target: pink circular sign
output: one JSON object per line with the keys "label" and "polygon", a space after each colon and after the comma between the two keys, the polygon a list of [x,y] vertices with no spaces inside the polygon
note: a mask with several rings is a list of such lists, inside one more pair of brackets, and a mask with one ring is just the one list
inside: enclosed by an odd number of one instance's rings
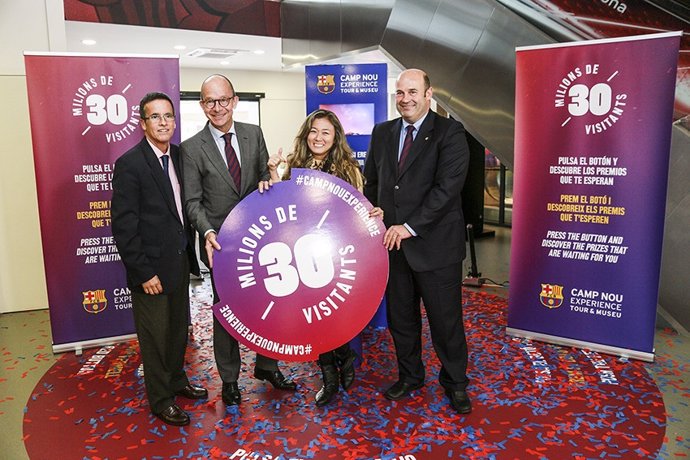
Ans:
{"label": "pink circular sign", "polygon": [[214,255],[214,281],[221,301],[212,307],[216,318],[241,343],[261,354],[285,361],[309,361],[351,340],[366,326],[376,312],[384,293],[388,275],[388,254],[382,243],[385,228],[381,218],[369,218],[368,213],[372,206],[362,194],[346,182],[328,174],[306,169],[292,169],[292,180],[280,182],[262,194],[254,192],[236,206],[225,221],[217,238],[223,250]]}

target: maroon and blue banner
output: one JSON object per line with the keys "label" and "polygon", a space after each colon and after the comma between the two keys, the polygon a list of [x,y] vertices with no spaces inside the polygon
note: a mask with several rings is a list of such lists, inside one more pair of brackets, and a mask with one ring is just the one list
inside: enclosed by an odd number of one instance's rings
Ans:
{"label": "maroon and blue banner", "polygon": [[681,32],[582,42],[517,48],[514,209],[512,235],[508,334],[581,347],[652,361],[660,267],[675,81]]}
{"label": "maroon and blue banner", "polygon": [[367,215],[372,206],[362,194],[343,180],[323,172],[306,169],[292,169],[292,180],[279,182],[262,194],[256,191],[244,199],[232,210],[219,232],[218,241],[223,249],[214,256],[214,276],[220,300],[213,308],[216,319],[241,343],[264,355],[287,361],[313,361],[322,353],[332,350],[349,341],[365,328],[374,315],[381,301],[388,278],[388,254],[381,241],[385,228],[380,218],[371,218]]}
{"label": "maroon and blue banner", "polygon": [[[335,113],[343,126],[348,143],[359,164],[363,169],[369,147],[369,143],[374,125],[388,120],[388,68],[386,64],[337,64],[333,65],[325,65],[305,66],[307,114],[317,109],[326,109]],[[372,327],[386,327],[386,302],[384,298],[376,315],[371,322]],[[355,342],[354,347],[359,350],[360,345]]]}
{"label": "maroon and blue banner", "polygon": [[[169,95],[179,110],[179,69],[177,57],[112,56],[40,54],[26,53],[25,59],[29,105],[43,251],[54,351],[79,350],[83,348],[132,337],[134,332],[130,293],[126,283],[125,273],[112,237],[110,207],[113,164],[117,158],[143,138],[138,108],[140,99],[150,91],[162,91]],[[171,141],[179,144],[179,133]]]}
{"label": "maroon and blue banner", "polygon": [[348,142],[360,166],[364,165],[371,135],[374,125],[387,120],[387,64],[351,64],[349,65],[327,65],[305,66],[307,114],[319,108],[330,110],[336,113],[344,128]]}
{"label": "maroon and blue banner", "polygon": [[[682,2],[634,1],[583,1],[577,2],[570,0],[525,0],[518,3],[522,15],[538,15],[542,30],[555,31],[560,35],[578,36],[582,39],[601,39],[632,36],[638,34],[643,34],[687,30],[680,38],[680,49],[676,79],[674,121],[690,114],[690,74],[687,70],[690,66],[690,33],[687,33],[688,23],[681,16],[665,3],[676,3],[675,7],[680,11]],[[509,2],[503,4],[512,9],[516,9]],[[525,8],[533,10],[525,12]]]}
{"label": "maroon and blue banner", "polygon": [[[320,108],[333,111],[338,117],[345,130],[347,141],[361,167],[364,166],[374,125],[388,119],[387,92],[387,64],[371,64],[323,65],[308,66],[305,69],[307,114]],[[386,303],[384,299],[370,325],[376,327],[386,327]],[[361,344],[355,343],[354,348],[359,349]]]}

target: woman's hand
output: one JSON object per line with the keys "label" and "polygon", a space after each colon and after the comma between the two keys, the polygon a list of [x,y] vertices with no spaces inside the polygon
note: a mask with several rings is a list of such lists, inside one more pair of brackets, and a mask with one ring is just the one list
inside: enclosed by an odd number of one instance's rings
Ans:
{"label": "woman's hand", "polygon": [[278,153],[269,157],[267,164],[268,168],[271,173],[275,171],[277,175],[277,170],[280,164],[287,162],[286,161],[282,154],[282,148],[278,148]]}
{"label": "woman's hand", "polygon": [[281,181],[281,179],[278,173],[278,168],[281,164],[286,162],[286,160],[282,154],[282,148],[279,148],[277,154],[270,156],[267,165],[269,172],[271,178],[267,181],[260,181],[258,184],[258,191],[261,193],[268,190],[272,185]]}
{"label": "woman's hand", "polygon": [[260,181],[258,184],[258,189],[259,193],[263,193],[263,192],[268,190],[273,184],[273,180],[269,179],[268,181]]}
{"label": "woman's hand", "polygon": [[373,207],[369,212],[369,217],[379,217],[383,219],[384,215],[384,211],[379,207]]}

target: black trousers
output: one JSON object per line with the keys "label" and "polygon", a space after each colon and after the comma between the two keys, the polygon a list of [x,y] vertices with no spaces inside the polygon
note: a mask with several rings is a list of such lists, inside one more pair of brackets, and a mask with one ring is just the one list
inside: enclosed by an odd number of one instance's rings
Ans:
{"label": "black trousers", "polygon": [[422,359],[422,319],[420,301],[423,301],[429,324],[433,346],[441,364],[438,380],[444,388],[452,390],[464,390],[469,382],[467,377],[468,349],[465,334],[462,313],[462,266],[461,262],[427,272],[415,272],[410,266],[402,249],[389,252],[390,270],[387,288],[387,316],[389,328],[395,346],[400,380],[413,384],[425,382],[425,369]]}
{"label": "black trousers", "polygon": [[134,321],[144,368],[144,380],[150,408],[153,413],[160,413],[174,403],[174,394],[190,383],[183,367],[188,335],[189,315],[189,271],[187,265],[184,272],[186,274],[177,286],[168,291],[169,286],[163,286],[165,294],[149,295],[142,292],[132,291],[132,298]]}
{"label": "black trousers", "polygon": [[[214,356],[219,374],[223,383],[230,383],[238,381],[241,364],[241,359],[238,341],[227,331],[214,315],[213,320],[213,334]],[[255,367],[261,369],[272,371],[278,370],[278,364],[277,360],[262,355],[257,353],[256,358]],[[213,276],[213,270],[211,270],[211,277],[213,292],[213,299],[214,305],[220,301],[217,293]]]}

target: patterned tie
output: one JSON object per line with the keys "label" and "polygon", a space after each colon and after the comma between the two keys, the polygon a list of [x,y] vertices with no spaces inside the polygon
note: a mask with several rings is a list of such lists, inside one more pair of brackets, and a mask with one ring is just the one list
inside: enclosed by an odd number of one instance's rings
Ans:
{"label": "patterned tie", "polygon": [[408,155],[412,145],[413,141],[413,133],[414,129],[415,129],[413,125],[408,125],[406,128],[406,134],[400,156],[399,161],[398,168],[399,172],[402,171],[405,161]]}
{"label": "patterned tie", "polygon": [[241,172],[240,165],[237,158],[236,154],[231,142],[232,133],[227,133],[222,136],[225,141],[225,153],[229,172],[235,183],[238,190],[240,190],[241,180]]}

